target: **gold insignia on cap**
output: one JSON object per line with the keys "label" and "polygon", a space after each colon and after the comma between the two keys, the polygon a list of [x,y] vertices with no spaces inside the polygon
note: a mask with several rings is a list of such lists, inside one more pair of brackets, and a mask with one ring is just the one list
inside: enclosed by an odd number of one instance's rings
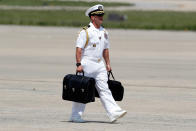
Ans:
{"label": "gold insignia on cap", "polygon": [[96,47],[96,44],[93,44],[93,47]]}
{"label": "gold insignia on cap", "polygon": [[99,11],[100,10],[103,10],[102,6],[98,6]]}

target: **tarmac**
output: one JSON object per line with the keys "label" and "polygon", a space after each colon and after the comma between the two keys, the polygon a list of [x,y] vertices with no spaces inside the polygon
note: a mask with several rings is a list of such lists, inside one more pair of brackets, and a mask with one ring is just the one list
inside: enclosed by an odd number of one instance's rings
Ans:
{"label": "tarmac", "polygon": [[196,32],[182,31],[130,30],[109,29],[110,51],[112,69],[116,80],[121,81],[125,89],[124,99],[120,102],[116,102],[129,113],[115,124],[111,124],[108,119],[99,99],[92,103],[87,104],[84,116],[88,123],[74,123],[68,122],[71,110],[71,101],[63,101],[61,97],[62,93],[62,83],[63,77],[67,74],[75,74],[75,42],[79,28],[54,27],[18,26],[0,25],[0,131],[90,131],[195,131],[196,129],[196,68]]}

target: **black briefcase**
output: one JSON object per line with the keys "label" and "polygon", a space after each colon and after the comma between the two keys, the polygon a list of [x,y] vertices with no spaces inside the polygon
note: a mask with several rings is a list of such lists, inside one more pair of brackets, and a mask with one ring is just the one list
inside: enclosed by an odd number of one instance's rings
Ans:
{"label": "black briefcase", "polygon": [[83,75],[78,75],[78,73],[75,74],[77,75],[71,74],[69,74],[64,77],[63,82],[63,91],[62,98],[63,100],[67,100],[77,102],[87,104],[85,103],[94,102],[95,100],[95,82],[94,78],[92,78],[84,76],[84,72],[83,71]]}
{"label": "black briefcase", "polygon": [[[109,71],[108,74],[108,84],[109,88],[111,91],[113,97],[115,101],[122,101],[124,93],[124,88],[121,83],[121,82],[115,80],[114,76],[113,75],[112,71]],[[99,97],[99,95],[96,89],[95,91],[95,97]],[[113,80],[110,80],[110,73],[112,76]]]}

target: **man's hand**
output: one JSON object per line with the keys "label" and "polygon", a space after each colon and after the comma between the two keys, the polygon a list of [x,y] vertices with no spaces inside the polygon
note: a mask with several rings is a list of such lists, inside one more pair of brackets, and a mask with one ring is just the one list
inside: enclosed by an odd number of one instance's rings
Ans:
{"label": "man's hand", "polygon": [[82,72],[83,70],[82,66],[81,65],[77,67],[76,70],[78,72]]}
{"label": "man's hand", "polygon": [[110,65],[106,65],[106,67],[107,71],[111,71],[112,70]]}

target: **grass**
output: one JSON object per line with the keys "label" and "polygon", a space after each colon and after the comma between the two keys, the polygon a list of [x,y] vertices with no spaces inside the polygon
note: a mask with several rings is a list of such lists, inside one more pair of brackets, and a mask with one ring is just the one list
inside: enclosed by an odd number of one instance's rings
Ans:
{"label": "grass", "polygon": [[13,10],[9,10],[3,11],[5,10],[0,10],[0,24],[7,24],[26,25],[32,25],[51,26],[79,26],[86,25],[88,20],[88,17],[84,17],[82,13],[77,11],[37,11],[33,11]]}
{"label": "grass", "polygon": [[121,12],[121,14],[126,14],[128,18],[128,20],[123,22],[112,22],[107,21],[106,20],[105,25],[110,27],[111,22],[112,24],[112,27],[118,28],[122,28],[141,29],[149,29],[168,30],[196,30],[196,12],[183,12],[165,11],[124,11],[126,12]]}
{"label": "grass", "polygon": [[[95,5],[95,4],[99,4],[100,2],[94,2],[80,1],[70,1],[72,0],[67,1],[51,0],[0,0],[0,5],[5,5],[14,6],[18,5],[16,6],[85,6],[89,7]],[[104,6],[132,6],[133,4],[128,3],[114,2],[110,3],[112,2],[101,2]]]}
{"label": "grass", "polygon": [[[118,14],[123,14],[127,15],[128,19],[124,21],[119,22],[117,21],[109,21],[106,16],[110,13],[116,13],[114,12],[107,12],[105,16],[104,17],[104,26],[107,28],[113,28],[134,29],[147,29],[168,30],[189,30],[196,31],[196,12],[181,12],[161,11],[125,11],[121,12],[118,12]],[[0,10],[0,24],[6,24],[25,25],[29,25],[50,26],[63,26],[80,27],[88,25],[89,21],[89,18],[84,15],[84,11],[68,11],[64,10],[48,11],[40,11],[18,10]]]}

